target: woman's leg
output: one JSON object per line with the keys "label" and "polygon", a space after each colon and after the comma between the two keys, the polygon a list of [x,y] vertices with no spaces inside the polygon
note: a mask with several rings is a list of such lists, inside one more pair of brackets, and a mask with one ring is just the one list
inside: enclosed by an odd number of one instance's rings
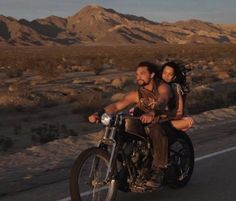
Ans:
{"label": "woman's leg", "polygon": [[183,117],[182,119],[178,120],[172,120],[171,122],[172,126],[179,130],[183,130],[185,131],[192,127],[194,123],[194,122],[193,118],[189,117]]}

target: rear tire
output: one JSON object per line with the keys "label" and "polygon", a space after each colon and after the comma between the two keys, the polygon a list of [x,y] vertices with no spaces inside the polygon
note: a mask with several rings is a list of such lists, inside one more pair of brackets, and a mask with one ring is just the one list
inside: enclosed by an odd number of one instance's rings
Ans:
{"label": "rear tire", "polygon": [[117,182],[113,179],[106,184],[103,183],[107,172],[109,161],[109,154],[105,151],[101,149],[97,148],[89,148],[81,153],[75,161],[72,167],[70,175],[70,193],[72,201],[113,201],[116,199],[117,187]]}
{"label": "rear tire", "polygon": [[189,181],[192,175],[194,167],[194,151],[192,143],[190,139],[186,133],[181,131],[177,131],[178,133],[176,141],[170,145],[170,161],[171,165],[167,170],[167,182],[169,186],[173,188],[177,188],[184,187]]}

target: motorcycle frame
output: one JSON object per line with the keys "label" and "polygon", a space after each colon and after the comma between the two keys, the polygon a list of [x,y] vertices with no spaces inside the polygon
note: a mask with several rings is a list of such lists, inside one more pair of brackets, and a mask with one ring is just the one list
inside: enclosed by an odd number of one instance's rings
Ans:
{"label": "motorcycle frame", "polygon": [[[122,155],[122,159],[125,163],[127,167],[128,172],[131,179],[131,183],[135,183],[137,175],[136,169],[134,164],[128,158],[124,152],[120,147],[119,138],[117,141],[115,138],[119,131],[117,130],[118,126],[122,124],[122,114],[119,114],[115,116],[114,124],[113,125],[105,126],[105,129],[103,137],[99,142],[98,145],[99,148],[104,149],[108,152],[108,146],[111,147],[109,163],[105,181],[108,182],[112,180],[115,177],[117,168],[116,164],[117,160],[117,157],[118,153]],[[150,143],[148,140],[147,145],[149,152],[151,151],[150,148]],[[119,150],[121,150],[121,153],[119,153]],[[131,170],[135,170],[135,172],[133,171]]]}

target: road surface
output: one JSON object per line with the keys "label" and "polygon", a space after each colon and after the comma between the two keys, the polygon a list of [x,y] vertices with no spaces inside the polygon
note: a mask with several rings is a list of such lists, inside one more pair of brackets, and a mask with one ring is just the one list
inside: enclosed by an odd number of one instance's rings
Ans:
{"label": "road surface", "polygon": [[[236,120],[234,119],[227,122],[222,122],[222,124],[215,124],[196,129],[192,132],[189,133],[194,145],[196,157],[195,169],[191,180],[187,186],[181,189],[176,190],[165,187],[156,192],[140,194],[130,193],[121,193],[119,192],[117,201],[128,201],[132,200],[139,201],[152,201],[156,200],[161,201],[200,201],[232,201],[236,200],[236,176],[235,172],[236,168]],[[17,201],[21,200],[28,201],[69,201],[68,180],[62,180],[64,181],[57,182],[31,189],[11,195],[1,196],[0,201]]]}

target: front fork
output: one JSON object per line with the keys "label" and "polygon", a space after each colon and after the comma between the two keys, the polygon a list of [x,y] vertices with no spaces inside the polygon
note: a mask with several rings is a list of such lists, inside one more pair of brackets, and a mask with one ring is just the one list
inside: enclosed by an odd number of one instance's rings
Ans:
{"label": "front fork", "polygon": [[110,152],[110,157],[108,165],[108,168],[106,174],[105,181],[106,183],[110,181],[114,178],[115,175],[114,174],[116,171],[116,164],[117,160],[118,148],[116,140],[114,139],[117,131],[116,127],[106,127],[105,130],[105,132],[102,140],[98,143],[98,147],[102,149],[105,149],[109,154]]}

